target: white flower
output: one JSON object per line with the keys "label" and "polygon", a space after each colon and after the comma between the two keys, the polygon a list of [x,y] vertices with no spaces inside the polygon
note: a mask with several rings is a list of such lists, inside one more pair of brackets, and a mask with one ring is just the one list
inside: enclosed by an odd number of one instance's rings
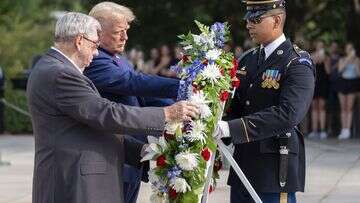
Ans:
{"label": "white flower", "polygon": [[174,190],[178,193],[184,193],[191,190],[191,187],[190,186],[185,179],[181,178],[177,178],[176,177],[175,182],[172,186]]}
{"label": "white flower", "polygon": [[198,121],[193,122],[193,127],[192,131],[188,134],[186,134],[186,138],[189,139],[190,142],[196,141],[200,141],[204,143],[205,143],[205,127],[206,127],[200,120],[196,120]]}
{"label": "white flower", "polygon": [[202,105],[200,106],[199,107],[200,113],[200,117],[203,119],[205,119],[213,115],[212,114],[210,107],[207,105]]}
{"label": "white flower", "polygon": [[213,50],[209,50],[206,54],[205,58],[209,60],[217,60],[222,53],[221,50],[217,49],[211,49]]}
{"label": "white flower", "polygon": [[181,169],[189,171],[192,170],[198,166],[198,163],[197,154],[193,153],[185,152],[181,152],[175,156],[176,163],[180,166]]}
{"label": "white flower", "polygon": [[203,91],[199,91],[199,92],[192,94],[190,98],[190,102],[198,106],[200,111],[200,116],[202,119],[207,118],[212,115],[211,111],[208,105],[206,104],[210,103],[210,101],[206,99],[206,97]]}
{"label": "white flower", "polygon": [[149,160],[152,160],[155,156],[159,154],[164,150],[167,148],[167,143],[164,137],[157,138],[152,136],[149,136],[147,137],[149,145],[148,146],[145,150],[147,152],[145,156],[141,159],[141,162]]}
{"label": "white flower", "polygon": [[215,46],[214,38],[215,34],[216,33],[210,32],[210,34],[208,34],[202,33],[200,36],[203,43],[204,44],[206,45],[208,49],[213,49]]}
{"label": "white flower", "polygon": [[201,41],[202,41],[200,36],[198,35],[194,35],[193,33],[192,37],[193,35],[193,39],[196,45],[201,45]]}
{"label": "white flower", "polygon": [[222,77],[220,70],[220,68],[215,64],[208,64],[200,74],[206,79],[209,80],[213,84],[218,82],[218,79]]}
{"label": "white flower", "polygon": [[165,129],[168,134],[175,134],[176,130],[179,128],[181,129],[183,127],[183,123],[181,122],[170,122],[172,123],[168,123],[165,125]]}
{"label": "white flower", "polygon": [[203,91],[202,90],[195,93],[193,93],[190,97],[190,102],[194,104],[200,106],[198,105],[203,105],[209,103],[210,103],[210,101],[206,99],[206,97]]}
{"label": "white flower", "polygon": [[193,48],[193,46],[191,45],[189,45],[184,47],[183,46],[184,50],[188,50]]}
{"label": "white flower", "polygon": [[159,144],[161,147],[164,152],[167,148],[167,140],[166,142],[165,137],[161,136],[159,139]]}

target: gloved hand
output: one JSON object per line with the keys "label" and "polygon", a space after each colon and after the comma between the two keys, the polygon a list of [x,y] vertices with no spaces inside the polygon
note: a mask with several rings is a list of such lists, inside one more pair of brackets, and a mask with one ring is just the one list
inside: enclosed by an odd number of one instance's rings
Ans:
{"label": "gloved hand", "polygon": [[229,126],[227,122],[225,121],[219,121],[216,129],[215,134],[216,139],[226,138],[227,137],[231,137],[229,129]]}

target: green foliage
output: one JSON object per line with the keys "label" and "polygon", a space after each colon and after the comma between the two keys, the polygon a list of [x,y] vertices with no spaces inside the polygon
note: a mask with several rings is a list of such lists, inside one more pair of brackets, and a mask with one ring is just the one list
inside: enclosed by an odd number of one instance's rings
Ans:
{"label": "green foliage", "polygon": [[[18,90],[13,90],[11,85],[10,80],[26,69],[30,68],[33,56],[41,54],[51,46],[53,37],[55,19],[50,16],[51,11],[67,8],[71,10],[81,10],[80,1],[56,1],[58,2],[39,0],[1,0],[0,9],[0,34],[1,38],[0,43],[0,65],[3,69],[6,79],[5,99],[9,102],[23,109],[27,109],[24,91]],[[30,119],[23,115],[18,113],[11,109],[6,108],[5,115],[5,130],[11,133],[25,133],[31,131],[31,126]]]}

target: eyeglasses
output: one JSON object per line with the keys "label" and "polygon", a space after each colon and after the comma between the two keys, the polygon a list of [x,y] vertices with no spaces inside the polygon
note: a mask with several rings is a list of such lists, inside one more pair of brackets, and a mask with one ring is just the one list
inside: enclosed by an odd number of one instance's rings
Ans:
{"label": "eyeglasses", "polygon": [[98,41],[94,41],[90,39],[83,35],[83,38],[92,43],[95,45],[95,48],[98,48],[100,44],[100,42]]}
{"label": "eyeglasses", "polygon": [[246,20],[248,24],[249,23],[254,24],[258,24],[262,23],[263,19],[266,19],[264,18],[275,16],[281,14],[279,13],[275,14],[269,15],[264,15],[256,17],[251,18]]}

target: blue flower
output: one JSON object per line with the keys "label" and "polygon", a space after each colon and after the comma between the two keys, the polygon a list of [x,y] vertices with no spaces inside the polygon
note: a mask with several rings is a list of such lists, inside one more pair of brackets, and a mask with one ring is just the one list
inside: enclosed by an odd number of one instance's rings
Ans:
{"label": "blue flower", "polygon": [[178,166],[175,166],[173,167],[167,171],[167,176],[170,180],[170,182],[174,182],[176,177],[181,176],[179,175],[183,172],[182,171]]}
{"label": "blue flower", "polygon": [[189,94],[192,82],[196,77],[199,72],[204,69],[205,66],[202,63],[199,59],[196,59],[190,66],[186,68],[186,72],[187,78],[184,78],[186,79],[180,81],[177,100],[184,100],[188,99],[190,95]]}
{"label": "blue flower", "polygon": [[224,38],[225,32],[225,25],[222,23],[217,22],[215,23],[211,26],[211,30],[215,33],[215,45],[220,48],[223,48],[225,40],[225,36]]}
{"label": "blue flower", "polygon": [[225,26],[224,24],[219,22],[216,22],[211,26],[211,30],[215,32],[216,33],[218,33],[224,35],[225,33]]}
{"label": "blue flower", "polygon": [[178,65],[174,65],[170,67],[170,70],[173,71],[178,75],[181,73],[182,73],[182,67]]}

